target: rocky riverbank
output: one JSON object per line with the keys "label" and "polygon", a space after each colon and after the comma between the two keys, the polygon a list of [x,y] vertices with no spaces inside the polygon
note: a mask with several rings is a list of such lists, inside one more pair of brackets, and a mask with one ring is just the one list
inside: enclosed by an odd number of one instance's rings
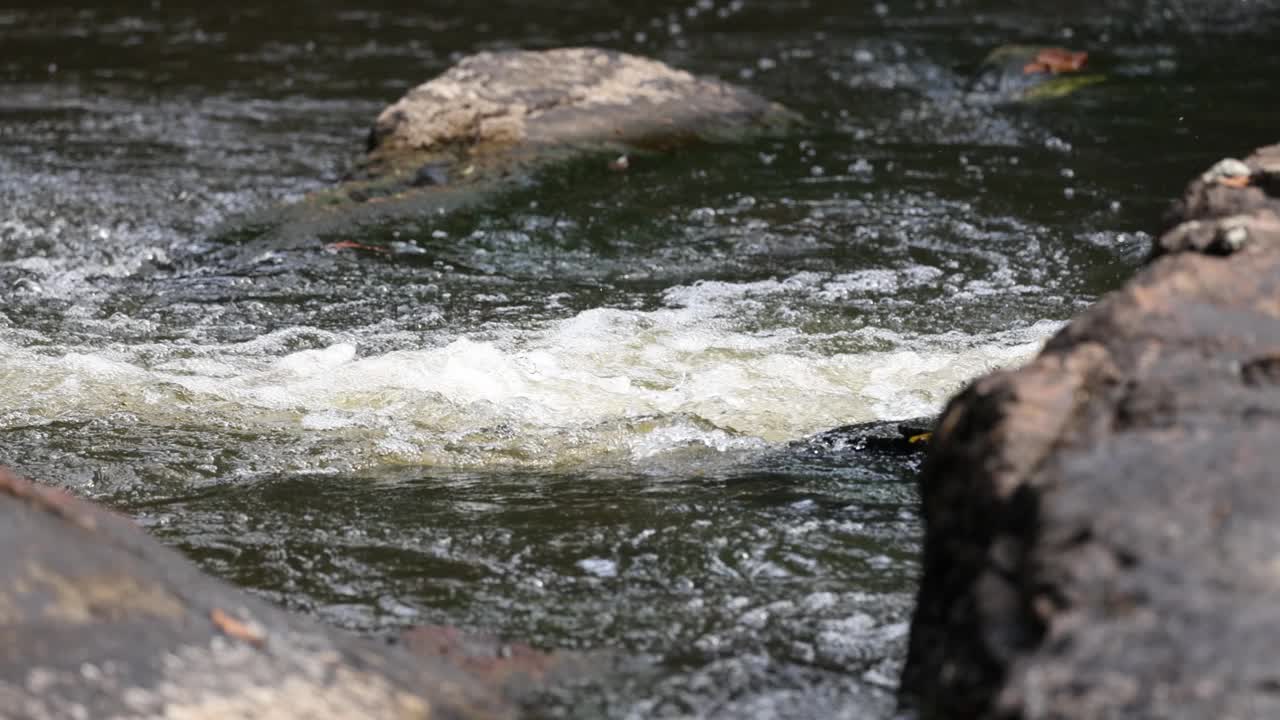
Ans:
{"label": "rocky riverbank", "polygon": [[1225,159],[1194,180],[1172,210],[1148,266],[1125,286],[1073,321],[1025,368],[984,376],[951,401],[941,420],[920,483],[925,524],[924,572],[901,689],[905,700],[931,718],[1268,717],[1280,716],[1280,679],[1274,670],[1280,615],[1273,600],[1280,554],[1280,475],[1275,472],[1280,424],[1280,303],[1280,146],[1269,146],[1243,160]]}
{"label": "rocky riverbank", "polygon": [[161,545],[125,518],[54,489],[31,483],[0,469],[0,541],[8,549],[0,563],[0,707],[4,716],[36,720],[85,717],[288,718],[505,718],[515,716],[520,701],[562,679],[591,677],[612,666],[612,659],[600,654],[550,653],[436,626],[411,629],[396,643],[374,642],[284,611],[200,572],[178,553]]}

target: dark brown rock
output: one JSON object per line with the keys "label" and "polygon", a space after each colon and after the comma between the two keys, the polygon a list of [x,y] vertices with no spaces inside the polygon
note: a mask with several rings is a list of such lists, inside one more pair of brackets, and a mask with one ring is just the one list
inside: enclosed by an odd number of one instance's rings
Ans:
{"label": "dark brown rock", "polygon": [[1280,144],[1262,148],[1244,160],[1224,159],[1190,183],[1182,198],[1173,205],[1166,221],[1166,231],[1153,246],[1153,257],[1176,252],[1193,251],[1217,255],[1228,255],[1246,243],[1280,243]]}
{"label": "dark brown rock", "polygon": [[124,718],[180,718],[218,720],[241,717],[290,719],[387,718],[513,718],[514,709],[493,689],[438,658],[416,656],[290,615],[198,571],[178,554],[154,541],[128,520],[56,490],[32,484],[0,470],[0,646],[0,716],[11,719]]}
{"label": "dark brown rock", "polygon": [[823,451],[867,450],[884,453],[920,453],[927,449],[936,417],[927,416],[895,421],[875,421],[842,426],[821,432],[803,439],[791,442],[790,447],[796,450]]}
{"label": "dark brown rock", "polygon": [[[1273,147],[1248,158],[1248,182],[1220,187],[1213,176],[1193,181],[1154,263],[1061,331],[1027,367],[981,378],[952,401],[938,425],[920,483],[925,524],[924,571],[902,685],[903,698],[928,717],[1075,718],[1280,718],[1280,604],[1280,441],[1280,245],[1270,239]],[[1217,223],[1245,212],[1254,217],[1247,241],[1220,247],[1187,239],[1186,221]]]}

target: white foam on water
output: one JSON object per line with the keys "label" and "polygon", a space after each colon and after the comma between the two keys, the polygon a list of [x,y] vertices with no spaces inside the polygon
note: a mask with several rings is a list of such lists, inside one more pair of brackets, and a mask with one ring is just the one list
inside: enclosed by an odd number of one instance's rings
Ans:
{"label": "white foam on water", "polygon": [[[145,423],[222,431],[291,433],[294,442],[330,449],[318,459],[340,457],[357,466],[390,463],[462,465],[509,464],[546,466],[611,459],[634,463],[691,447],[722,451],[757,448],[847,423],[933,413],[968,380],[995,367],[1014,364],[1033,354],[1058,323],[1042,322],[1020,331],[975,338],[956,333],[935,337],[902,337],[884,329],[849,333],[847,346],[892,346],[898,350],[834,353],[794,328],[761,329],[750,318],[787,293],[829,293],[841,283],[869,282],[890,288],[901,279],[806,275],[747,284],[709,282],[669,289],[660,308],[646,311],[599,308],[530,329],[512,326],[488,342],[465,337],[423,336],[422,348],[362,356],[360,335],[337,335],[309,328],[289,328],[235,345],[116,346],[51,354],[16,334],[0,336],[0,428],[63,420],[87,420],[125,411]],[[298,338],[307,338],[321,346],[289,353]]]}

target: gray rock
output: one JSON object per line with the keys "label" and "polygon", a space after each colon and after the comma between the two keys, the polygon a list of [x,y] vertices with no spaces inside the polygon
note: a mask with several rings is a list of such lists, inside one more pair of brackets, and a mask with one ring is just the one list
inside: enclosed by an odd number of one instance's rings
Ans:
{"label": "gray rock", "polygon": [[328,217],[363,219],[403,213],[434,213],[482,202],[494,193],[516,186],[541,169],[592,154],[601,154],[601,173],[625,171],[630,161],[619,162],[618,155],[663,153],[693,144],[737,141],[761,133],[780,132],[803,121],[799,115],[748,90],[718,80],[699,77],[654,60],[609,50],[584,47],[536,51],[484,52],[469,56],[441,75],[413,89],[379,114],[369,138],[368,151],[345,182],[333,189],[314,194],[288,216],[293,223]]}
{"label": "gray rock", "polygon": [[421,168],[423,158],[439,158],[448,163],[482,165],[489,155],[521,148],[528,150],[662,148],[686,144],[692,139],[711,140],[739,137],[748,130],[783,125],[796,120],[791,112],[742,88],[711,79],[701,78],[648,58],[595,48],[567,48],[543,51],[484,52],[466,58],[440,76],[413,89],[381,113],[375,123],[365,167],[394,172],[399,167]]}
{"label": "gray rock", "polygon": [[[271,207],[233,221],[214,232],[215,242],[204,249],[197,263],[254,267],[267,257],[283,263],[289,252],[313,254],[319,238],[358,231],[363,226],[413,219],[424,220],[493,202],[505,192],[528,186],[543,171],[577,161],[598,160],[599,176],[628,171],[638,157],[651,157],[693,145],[738,142],[758,135],[779,134],[805,121],[799,115],[744,88],[681,71],[654,60],[597,48],[565,48],[556,50],[485,52],[467,57],[440,76],[418,86],[380,113],[369,136],[367,152],[357,161],[345,181],[288,205]],[[347,248],[399,257],[413,256],[414,246],[347,244]]]}
{"label": "gray rock", "polygon": [[440,659],[369,641],[283,612],[199,571],[179,555],[153,540],[126,519],[54,490],[29,483],[0,470],[0,604],[0,714],[9,719],[50,720],[72,718],[181,718],[217,720],[236,717],[292,719],[385,718],[509,718],[515,714],[498,689],[490,688]]}
{"label": "gray rock", "polygon": [[928,718],[1280,718],[1280,606],[1274,602],[1280,579],[1280,369],[1280,244],[1247,241],[1225,252],[1173,240],[1188,221],[1211,224],[1246,213],[1268,213],[1277,189],[1267,169],[1275,147],[1250,156],[1248,183],[1221,184],[1222,173],[1193,181],[1151,266],[1071,323],[1026,367],[981,378],[953,400],[939,422],[920,482],[926,532],[922,580],[900,692]]}

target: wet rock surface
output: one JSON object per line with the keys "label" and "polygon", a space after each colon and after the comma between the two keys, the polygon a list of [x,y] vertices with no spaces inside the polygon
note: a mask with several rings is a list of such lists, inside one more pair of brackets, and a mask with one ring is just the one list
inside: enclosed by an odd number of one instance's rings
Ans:
{"label": "wet rock surface", "polygon": [[1274,241],[1276,145],[1242,160],[1220,163],[1192,183],[1170,217],[1170,230],[1156,243],[1156,259],[1124,287],[1066,326],[1027,367],[984,377],[954,399],[941,419],[920,482],[925,523],[924,573],[901,691],[927,717],[1086,718],[1108,717],[1272,717],[1280,715],[1275,649],[1280,643],[1276,557],[1280,555],[1280,476],[1275,472],[1280,411],[1276,352],[1280,345],[1280,249]]}
{"label": "wet rock surface", "polygon": [[1103,75],[1085,71],[1089,53],[1058,47],[1023,45],[1003,45],[992,50],[978,67],[968,88],[970,99],[997,102],[1031,101],[1064,96],[1080,88],[1101,82],[1105,79]]}
{"label": "wet rock surface", "polygon": [[742,88],[711,79],[700,78],[657,61],[624,53],[594,48],[563,48],[543,51],[484,52],[468,57],[440,76],[413,89],[377,117],[370,139],[370,153],[361,170],[367,173],[393,172],[400,167],[424,168],[420,155],[456,165],[459,161],[520,146],[672,147],[688,141],[738,135],[748,129],[793,121],[791,112]]}
{"label": "wet rock surface", "polygon": [[[422,650],[410,653],[323,627],[310,620],[285,613],[195,569],[187,560],[150,538],[128,520],[56,490],[35,485],[0,470],[0,543],[6,548],[0,568],[0,705],[6,718],[149,717],[217,718],[240,717],[303,718],[505,718],[515,713],[494,688],[441,660],[442,653]],[[501,685],[503,678],[496,674],[488,680]]]}
{"label": "wet rock surface", "polygon": [[1275,244],[1280,242],[1280,144],[1261,148],[1243,160],[1231,158],[1223,159],[1190,183],[1182,198],[1173,205],[1166,220],[1169,227],[1153,248],[1153,257],[1190,250],[1215,255],[1229,255],[1247,244]]}
{"label": "wet rock surface", "polygon": [[767,132],[779,132],[802,121],[799,115],[744,88],[710,78],[699,77],[649,58],[586,46],[539,51],[517,50],[479,53],[466,57],[441,75],[414,88],[379,114],[368,138],[368,151],[343,183],[332,190],[319,192],[286,214],[285,222],[314,224],[338,213],[342,218],[368,221],[404,214],[443,212],[479,203],[495,192],[517,187],[540,169],[593,153],[623,153],[599,166],[603,172],[622,172],[628,167],[627,153],[667,152],[698,143],[728,142]]}
{"label": "wet rock surface", "polygon": [[[117,506],[211,573],[316,620],[380,636],[408,622],[447,622],[535,640],[540,646],[624,647],[670,659],[645,682],[624,678],[573,704],[601,708],[577,717],[881,717],[907,641],[873,629],[902,623],[918,577],[915,459],[782,452],[756,447],[848,421],[919,413],[980,368],[1012,359],[1005,346],[1041,339],[1048,329],[985,337],[1078,312],[1150,250],[1149,221],[1176,189],[1132,186],[1133,175],[1181,179],[1249,145],[1266,118],[1255,97],[1277,65],[1265,42],[1139,33],[1098,3],[1050,8],[992,0],[958,4],[769,3],[727,3],[687,20],[688,3],[660,6],[528,4],[518,14],[459,4],[446,23],[390,6],[300,14],[279,4],[169,7],[161,14],[115,3],[90,13],[39,3],[6,7],[5,188],[4,275],[23,282],[5,297],[5,459],[36,477]],[[182,262],[224,217],[336,183],[378,111],[476,47],[539,46],[600,42],[737,82],[802,109],[816,124],[790,137],[650,159],[633,154],[628,172],[606,174],[605,157],[587,157],[577,178],[555,173],[485,211],[400,226],[402,251],[379,228],[326,239],[392,247],[393,261],[342,251],[208,263],[193,271],[135,272],[138,264]],[[1121,83],[1037,108],[966,107],[957,96],[991,42],[1053,42],[1095,53]],[[548,350],[578,378],[632,378],[630,397],[702,389],[650,419],[643,404],[609,392],[504,397],[468,406],[465,384],[438,371],[446,359],[470,371],[528,367],[525,349]],[[318,366],[303,386],[289,369],[355,345],[351,364]],[[429,167],[418,182],[441,187],[449,174]],[[745,384],[707,371],[743,367]],[[854,651],[840,630],[869,640]]]}
{"label": "wet rock surface", "polygon": [[869,451],[894,454],[903,453],[921,453],[927,448],[936,419],[930,415],[897,421],[882,421],[852,424],[831,429],[792,443],[791,448],[805,448],[815,451],[829,452],[856,451]]}

